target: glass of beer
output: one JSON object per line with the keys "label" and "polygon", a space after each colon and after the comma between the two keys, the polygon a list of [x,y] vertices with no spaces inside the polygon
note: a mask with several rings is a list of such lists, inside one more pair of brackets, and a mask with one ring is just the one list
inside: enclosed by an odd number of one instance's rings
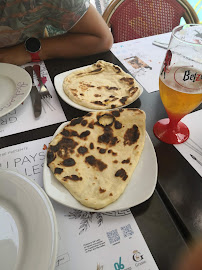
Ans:
{"label": "glass of beer", "polygon": [[169,118],[159,120],[154,126],[153,129],[155,136],[162,141],[169,144],[179,144],[185,142],[189,137],[189,130],[187,126],[180,121],[183,117],[195,109],[202,101],[202,24],[187,24],[185,25],[180,25],[173,29],[167,51],[160,71],[159,82],[159,90],[161,99]]}

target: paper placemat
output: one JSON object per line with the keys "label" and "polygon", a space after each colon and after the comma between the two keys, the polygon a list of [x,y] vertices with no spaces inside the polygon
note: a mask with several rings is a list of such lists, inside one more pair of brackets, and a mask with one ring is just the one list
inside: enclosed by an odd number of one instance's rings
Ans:
{"label": "paper placemat", "polygon": [[166,49],[161,48],[151,44],[154,41],[168,42],[170,38],[171,33],[167,33],[165,34],[157,35],[143,38],[134,40],[127,41],[113,44],[111,51],[122,63],[129,71],[139,83],[143,86],[146,91],[150,93],[159,90],[159,76],[161,67],[166,53]]}
{"label": "paper placemat", "polygon": [[192,166],[199,174],[202,178],[202,127],[201,123],[202,115],[202,109],[197,111],[189,114],[184,117],[181,121],[185,124],[186,124],[189,129],[190,133],[190,136],[188,140],[182,144],[174,145],[176,148]]}
{"label": "paper placemat", "polygon": [[[42,100],[42,112],[39,118],[36,119],[34,116],[30,94],[22,104],[8,114],[4,116],[0,117],[0,137],[2,137],[22,132],[29,130],[31,130],[45,126],[51,125],[57,123],[63,122],[67,120],[61,106],[55,90],[47,70],[44,62],[40,62],[42,76],[45,83],[52,96],[52,98]],[[34,80],[37,87],[39,86],[35,73],[34,75]],[[23,66],[24,67],[32,64],[30,63]]]}
{"label": "paper placemat", "polygon": [[[95,270],[125,270],[142,269],[157,270],[158,268],[133,216],[129,209],[122,211],[103,213],[96,213],[79,211],[64,206],[56,202],[52,201],[53,206],[55,210],[58,226],[59,243],[57,260],[55,270],[65,270],[69,269],[78,270],[82,269]],[[48,137],[42,139],[0,149],[0,168],[14,170],[33,179],[43,188],[42,170],[47,147],[52,137]]]}

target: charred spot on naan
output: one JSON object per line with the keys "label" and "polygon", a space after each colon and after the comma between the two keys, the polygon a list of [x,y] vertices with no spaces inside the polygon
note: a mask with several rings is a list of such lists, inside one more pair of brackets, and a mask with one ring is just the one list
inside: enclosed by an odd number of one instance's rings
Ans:
{"label": "charred spot on naan", "polygon": [[106,191],[106,189],[102,189],[100,186],[99,191],[101,193],[107,192]]}
{"label": "charred spot on naan", "polygon": [[63,177],[64,182],[65,181],[70,180],[77,181],[81,181],[82,179],[83,178],[76,175],[69,175],[71,176],[67,176]]}
{"label": "charred spot on naan", "polygon": [[108,153],[114,155],[112,156],[117,156],[117,153],[113,151],[110,149],[109,148]]}
{"label": "charred spot on naan", "polygon": [[88,153],[88,148],[83,146],[80,146],[77,150],[79,154],[84,155],[87,153]]}
{"label": "charred spot on naan", "polygon": [[79,137],[79,135],[77,131],[70,129],[68,129],[64,128],[62,132],[60,133],[66,137],[75,137],[73,136]]}
{"label": "charred spot on naan", "polygon": [[57,151],[57,155],[62,158],[66,158],[67,157],[71,154],[74,153],[74,150],[78,144],[77,142],[70,138],[64,137],[56,144],[58,145],[50,145],[50,151],[51,151],[56,153]]}
{"label": "charred spot on naan", "polygon": [[136,87],[132,86],[128,91],[129,91],[130,95],[131,96],[135,94],[138,90],[138,87]]}
{"label": "charred spot on naan", "polygon": [[121,163],[124,164],[129,164],[130,162],[130,158],[127,159],[122,161]]}
{"label": "charred spot on naan", "polygon": [[53,151],[49,150],[48,149],[47,156],[47,166],[49,166],[49,164],[55,160],[56,156]]}
{"label": "charred spot on naan", "polygon": [[92,155],[89,156],[85,158],[85,162],[96,169],[100,171],[102,171],[107,168],[107,164],[106,164],[99,159],[97,159]]}
{"label": "charred spot on naan", "polygon": [[94,145],[91,141],[90,146],[91,151],[93,148],[94,150]]}
{"label": "charred spot on naan", "polygon": [[119,90],[119,88],[118,87],[114,87],[104,86],[107,90]]}
{"label": "charred spot on naan", "polygon": [[133,125],[133,127],[129,129],[128,128],[124,135],[124,145],[131,145],[137,142],[140,136],[140,133],[138,128],[137,125]]}
{"label": "charred spot on naan", "polygon": [[94,121],[91,121],[88,125],[88,126],[90,129],[94,129]]}
{"label": "charred spot on naan", "polygon": [[61,174],[63,171],[63,169],[58,167],[56,167],[54,171],[54,174]]}
{"label": "charred spot on naan", "polygon": [[69,125],[72,126],[76,126],[74,125],[80,124],[83,119],[83,117],[79,117],[77,118],[76,118],[72,120],[71,121]]}
{"label": "charred spot on naan", "polygon": [[125,82],[129,85],[133,85],[134,83],[134,79],[129,77],[124,77],[120,79],[121,82]]}
{"label": "charred spot on naan", "polygon": [[101,101],[93,101],[90,103],[96,104],[102,106],[106,106],[106,104],[105,104]]}
{"label": "charred spot on naan", "polygon": [[88,122],[87,120],[82,120],[81,123],[82,126],[86,126]]}
{"label": "charred spot on naan", "polygon": [[120,111],[118,110],[114,110],[113,112],[112,110],[112,115],[115,117],[119,117],[120,115]]}
{"label": "charred spot on naan", "polygon": [[118,142],[118,138],[115,136],[113,136],[113,131],[110,127],[106,126],[104,128],[104,133],[99,136],[98,137],[98,142],[101,143],[108,144],[110,146],[115,146]]}
{"label": "charred spot on naan", "polygon": [[100,154],[105,154],[107,150],[107,149],[102,148],[98,147],[96,148],[98,149]]}
{"label": "charred spot on naan", "polygon": [[119,169],[115,174],[116,178],[117,177],[123,178],[122,179],[124,182],[128,177],[128,176],[126,172],[123,168]]}
{"label": "charred spot on naan", "polygon": [[124,105],[125,105],[127,100],[129,97],[130,96],[125,96],[120,99],[118,100]]}
{"label": "charred spot on naan", "polygon": [[115,68],[116,73],[121,73],[121,70],[118,66],[114,65],[113,66],[114,70]]}
{"label": "charred spot on naan", "polygon": [[121,129],[122,127],[122,123],[120,123],[120,122],[116,120],[114,125],[115,127],[115,129]]}
{"label": "charred spot on naan", "polygon": [[68,159],[64,159],[64,161],[62,163],[63,166],[67,167],[71,167],[75,165],[76,163],[74,159],[72,158],[66,158]]}
{"label": "charred spot on naan", "polygon": [[83,132],[79,135],[79,138],[86,140],[89,135],[90,135],[90,131],[88,130],[87,130]]}
{"label": "charred spot on naan", "polygon": [[98,68],[87,73],[91,74],[94,73],[98,73],[103,70],[102,66],[101,68]]}

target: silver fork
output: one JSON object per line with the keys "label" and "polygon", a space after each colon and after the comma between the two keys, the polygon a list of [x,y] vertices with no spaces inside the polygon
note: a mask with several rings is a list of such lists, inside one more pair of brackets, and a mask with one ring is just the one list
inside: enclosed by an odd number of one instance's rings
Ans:
{"label": "silver fork", "polygon": [[47,88],[42,81],[41,75],[40,72],[40,65],[34,65],[33,68],[37,76],[39,83],[40,87],[40,91],[39,92],[42,99],[46,98],[50,98],[48,97],[52,98],[51,94],[50,93]]}

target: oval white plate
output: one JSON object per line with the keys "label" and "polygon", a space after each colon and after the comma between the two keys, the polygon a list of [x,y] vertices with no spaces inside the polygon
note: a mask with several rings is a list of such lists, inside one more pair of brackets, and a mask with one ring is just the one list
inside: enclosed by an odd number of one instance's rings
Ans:
{"label": "oval white plate", "polygon": [[51,202],[46,194],[36,182],[14,171],[0,169],[0,250],[0,268],[3,270],[9,270],[13,269],[18,270],[54,270],[56,261],[57,249],[57,225],[54,211]]}
{"label": "oval white plate", "polygon": [[[54,84],[57,92],[62,99],[68,104],[75,108],[80,109],[78,110],[89,111],[99,111],[97,110],[88,108],[80,105],[74,102],[67,96],[63,90],[63,82],[66,76],[70,74],[75,71],[91,66],[92,65],[87,65],[89,66],[86,66],[78,68],[68,71],[64,72],[59,74],[54,77]],[[138,83],[140,89],[140,93],[138,97],[135,99],[138,99],[141,94],[142,94],[143,90],[142,86],[137,82],[137,85]],[[116,108],[119,108],[124,107],[129,105],[129,104],[122,106]],[[104,109],[106,110],[113,110],[111,109]],[[135,100],[134,101],[130,103],[130,104],[134,102]],[[99,109],[102,110],[104,110],[103,109]]]}
{"label": "oval white plate", "polygon": [[[145,201],[150,198],[154,191],[156,185],[157,179],[157,160],[155,151],[152,143],[148,134],[146,133],[145,143],[144,148],[137,166],[132,176],[131,180],[123,193],[118,200],[109,205],[104,208],[99,210],[95,210],[91,208],[86,207],[79,203],[70,193],[55,177],[47,165],[47,157],[45,157],[45,161],[44,165],[43,174],[44,188],[47,193],[51,198],[60,203],[69,207],[79,210],[90,212],[105,212],[121,210],[127,209],[137,205]],[[60,126],[56,131],[53,137],[54,137],[63,130],[62,129],[70,122],[67,122],[60,125]]]}
{"label": "oval white plate", "polygon": [[0,102],[0,117],[10,112],[20,105],[27,97],[29,94],[31,90],[32,83],[31,78],[27,72],[22,68],[18,66],[10,64],[4,63],[0,63],[0,97],[1,95]]}

